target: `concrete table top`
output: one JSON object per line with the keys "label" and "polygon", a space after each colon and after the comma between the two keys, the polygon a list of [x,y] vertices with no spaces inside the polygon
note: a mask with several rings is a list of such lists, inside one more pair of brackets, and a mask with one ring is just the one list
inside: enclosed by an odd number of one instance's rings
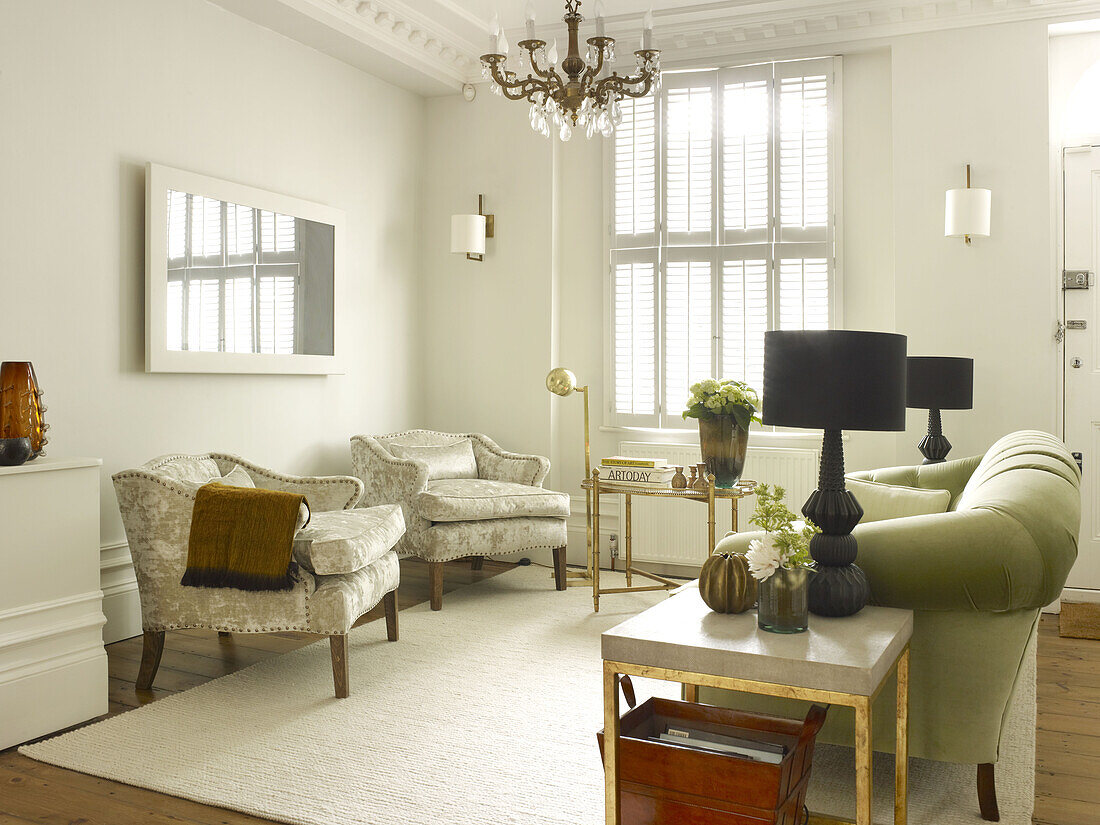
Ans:
{"label": "concrete table top", "polygon": [[771,633],[758,629],[755,609],[739,614],[718,614],[707,608],[696,589],[687,589],[602,634],[602,655],[604,660],[866,696],[870,696],[881,685],[912,635],[913,611],[870,606],[851,617],[827,618],[810,615],[808,632],[788,635]]}

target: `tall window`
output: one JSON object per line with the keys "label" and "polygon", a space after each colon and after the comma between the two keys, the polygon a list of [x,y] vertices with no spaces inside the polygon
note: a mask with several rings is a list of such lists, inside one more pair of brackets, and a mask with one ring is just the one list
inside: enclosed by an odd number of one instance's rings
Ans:
{"label": "tall window", "polygon": [[173,190],[168,192],[168,349],[211,352],[291,354],[297,352],[300,260],[296,218]]}
{"label": "tall window", "polygon": [[665,73],[661,94],[623,102],[623,120],[611,147],[610,410],[613,423],[649,427],[678,425],[690,384],[705,377],[738,378],[762,390],[764,331],[771,329],[825,329],[833,319],[835,185],[832,160],[838,149],[832,126],[838,116],[833,102],[834,57],[699,72]]}

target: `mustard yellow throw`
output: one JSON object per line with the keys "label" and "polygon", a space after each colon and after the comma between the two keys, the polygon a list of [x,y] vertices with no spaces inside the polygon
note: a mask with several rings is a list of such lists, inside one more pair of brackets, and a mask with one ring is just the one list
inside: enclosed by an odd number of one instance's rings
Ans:
{"label": "mustard yellow throw", "polygon": [[187,566],[181,585],[200,587],[228,587],[251,591],[291,589],[298,566],[292,560],[293,542],[301,505],[306,500],[303,495],[278,491],[230,486],[211,482],[197,491],[190,529]]}

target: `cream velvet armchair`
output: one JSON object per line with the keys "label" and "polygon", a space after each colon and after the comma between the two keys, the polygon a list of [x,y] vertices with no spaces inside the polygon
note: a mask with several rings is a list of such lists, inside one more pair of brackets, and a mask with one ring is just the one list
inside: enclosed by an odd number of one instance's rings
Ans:
{"label": "cream velvet armchair", "polygon": [[[353,473],[365,484],[359,507],[400,503],[408,530],[396,550],[428,561],[432,610],[442,609],[443,562],[472,556],[475,569],[479,568],[484,555],[510,555],[537,549],[552,549],[557,590],[565,590],[566,517],[569,513],[569,496],[541,487],[551,465],[546,457],[507,452],[485,435],[477,433],[457,434],[418,429],[373,437],[359,434],[351,439]],[[463,448],[468,441],[473,454],[464,470],[451,465],[441,478],[430,456],[435,451],[448,452],[449,448]]]}
{"label": "cream velvet armchair", "polygon": [[[299,477],[273,472],[228,454],[212,453],[201,455],[167,455],[112,476],[135,570],[141,604],[144,644],[137,688],[151,688],[163,651],[166,629],[207,628],[224,634],[301,631],[329,636],[336,696],[341,699],[349,694],[348,635],[356,620],[384,600],[389,640],[398,640],[397,593],[400,575],[397,555],[392,549],[405,528],[397,507],[352,510],[362,495],[362,483],[351,477]],[[192,511],[199,486],[219,479],[238,468],[246,472],[255,487],[304,494],[312,514],[310,532],[298,531],[293,554],[298,566],[295,583],[290,590],[252,592],[233,588],[190,587],[179,584],[186,567]],[[337,557],[332,547],[343,546],[345,555]],[[304,535],[315,537],[306,544]]]}

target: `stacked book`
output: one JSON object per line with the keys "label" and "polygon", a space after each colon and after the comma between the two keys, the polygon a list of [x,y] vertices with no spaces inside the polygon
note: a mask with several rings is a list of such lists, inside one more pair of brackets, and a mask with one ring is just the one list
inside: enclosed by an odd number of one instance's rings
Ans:
{"label": "stacked book", "polygon": [[649,738],[652,740],[705,750],[732,754],[755,761],[773,764],[781,764],[786,751],[782,745],[713,733],[706,731],[668,727],[666,732]]}
{"label": "stacked book", "polygon": [[600,480],[649,487],[669,487],[676,471],[668,465],[666,459],[654,459],[619,456],[612,456],[603,459],[600,468]]}

